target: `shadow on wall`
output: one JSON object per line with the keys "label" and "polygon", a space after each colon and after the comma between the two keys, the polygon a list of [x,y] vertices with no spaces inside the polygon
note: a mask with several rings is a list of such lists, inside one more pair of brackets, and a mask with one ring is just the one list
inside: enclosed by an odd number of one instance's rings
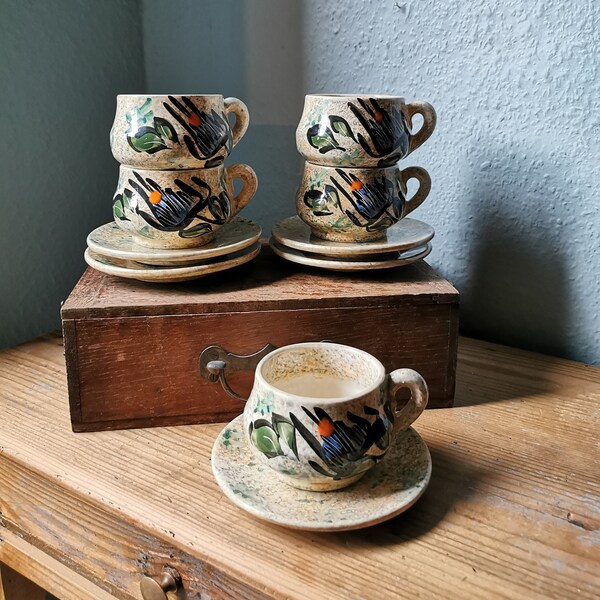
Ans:
{"label": "shadow on wall", "polygon": [[[560,211],[555,211],[556,198],[569,198],[563,173],[553,169],[553,174],[542,173],[540,167],[551,162],[540,156],[535,160],[528,159],[526,169],[515,155],[505,148],[499,148],[492,158],[488,155],[472,162],[483,167],[473,173],[469,188],[475,192],[466,202],[463,215],[472,215],[471,231],[474,242],[469,260],[471,266],[461,301],[461,330],[467,335],[545,353],[565,356],[570,354],[569,341],[572,306],[565,238]],[[494,164],[502,165],[495,171]]]}
{"label": "shadow on wall", "polygon": [[[242,214],[260,223],[267,237],[274,222],[294,213],[294,197],[301,173],[301,159],[295,148],[295,129],[302,110],[304,84],[302,35],[303,5],[300,0],[247,0],[242,3],[232,0],[211,3],[183,0],[177,3],[177,9],[161,0],[143,0],[144,60],[148,93],[219,93],[225,96],[237,96],[247,104],[250,112],[250,127],[227,161],[227,165],[242,162],[254,167],[259,179],[258,193]],[[156,44],[164,35],[164,31],[178,31],[178,44]]]}

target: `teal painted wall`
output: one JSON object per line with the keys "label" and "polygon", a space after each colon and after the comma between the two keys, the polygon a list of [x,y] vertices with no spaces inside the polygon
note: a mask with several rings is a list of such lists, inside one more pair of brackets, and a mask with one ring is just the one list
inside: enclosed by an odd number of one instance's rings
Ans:
{"label": "teal painted wall", "polygon": [[[437,232],[430,262],[458,286],[462,294],[461,323],[465,334],[600,364],[600,156],[599,141],[600,115],[600,4],[583,0],[566,5],[560,0],[475,0],[468,2],[349,0],[335,3],[312,0],[223,0],[219,2],[144,0],[137,2],[17,2],[0,4],[0,125],[3,131],[0,176],[3,192],[0,234],[3,244],[0,344],[8,345],[58,324],[58,302],[65,297],[81,270],[85,235],[96,224],[108,219],[117,172],[107,142],[116,93],[139,92],[219,93],[238,96],[249,105],[252,126],[227,163],[247,162],[259,172],[259,192],[244,214],[261,222],[266,233],[274,222],[293,213],[295,191],[302,163],[295,149],[294,133],[306,92],[378,92],[428,100],[438,109],[439,125],[431,140],[403,163],[427,167],[433,180],[432,196],[414,215],[433,224]],[[17,124],[27,121],[25,138],[19,138]]]}
{"label": "teal painted wall", "polygon": [[103,0],[99,3],[80,0],[0,0],[0,269],[0,346],[9,346],[60,326],[59,308],[84,269],[83,253],[87,232],[111,218],[111,201],[119,171],[110,153],[108,135],[114,114],[115,94],[125,92],[137,92],[144,87],[143,51],[139,3],[131,0]]}

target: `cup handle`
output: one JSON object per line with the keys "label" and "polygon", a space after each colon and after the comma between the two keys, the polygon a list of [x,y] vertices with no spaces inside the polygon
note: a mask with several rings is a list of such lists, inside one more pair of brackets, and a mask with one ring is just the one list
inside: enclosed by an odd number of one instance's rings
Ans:
{"label": "cup handle", "polygon": [[402,369],[398,369],[389,374],[389,392],[392,399],[400,388],[408,388],[411,392],[411,397],[405,406],[400,410],[395,412],[394,432],[398,433],[408,428],[420,415],[426,407],[428,402],[428,389],[425,381],[419,373],[411,369],[406,368]]}
{"label": "cup handle", "polygon": [[233,198],[232,205],[231,217],[234,216],[248,204],[256,192],[258,184],[257,176],[252,168],[244,164],[235,164],[227,168],[228,176],[231,180],[238,179],[242,181],[243,186],[240,192]]}
{"label": "cup handle", "polygon": [[406,200],[404,216],[405,216],[420,206],[427,197],[431,189],[431,180],[427,171],[421,167],[416,166],[412,166],[402,170],[400,175],[405,190],[407,187],[407,182],[411,179],[417,179],[419,182],[419,187],[415,194],[411,198]]}
{"label": "cup handle", "polygon": [[246,105],[240,100],[234,97],[230,97],[225,99],[224,100],[224,106],[226,115],[232,112],[235,114],[235,123],[232,129],[232,138],[233,146],[236,146],[247,130],[249,123],[249,113]]}
{"label": "cup handle", "polygon": [[409,154],[422,145],[431,135],[436,127],[437,117],[435,110],[432,105],[424,101],[415,101],[406,105],[409,128],[412,130],[412,119],[415,114],[421,114],[423,118],[423,123],[420,129],[414,134],[410,133]]}

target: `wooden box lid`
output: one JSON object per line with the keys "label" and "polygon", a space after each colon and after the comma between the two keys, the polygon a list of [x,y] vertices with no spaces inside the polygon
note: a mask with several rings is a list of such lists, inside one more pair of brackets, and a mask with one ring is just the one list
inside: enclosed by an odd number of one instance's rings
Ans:
{"label": "wooden box lid", "polygon": [[257,258],[249,264],[199,280],[171,285],[153,284],[121,279],[103,274],[90,268],[84,274],[62,307],[62,319],[69,319],[143,316],[242,312],[264,310],[349,307],[354,306],[389,306],[409,302],[413,304],[441,304],[458,302],[458,291],[423,261],[398,269],[353,273],[340,273],[297,266],[275,256],[269,247],[265,247]]}

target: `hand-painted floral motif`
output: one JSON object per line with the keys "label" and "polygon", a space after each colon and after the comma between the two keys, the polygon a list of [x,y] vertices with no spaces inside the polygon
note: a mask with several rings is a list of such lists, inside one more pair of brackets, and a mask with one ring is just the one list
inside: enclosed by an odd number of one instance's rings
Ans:
{"label": "hand-painted floral motif", "polygon": [[340,420],[333,420],[324,409],[317,407],[312,411],[305,407],[301,409],[316,424],[317,436],[312,433],[297,416],[290,412],[289,419],[273,412],[270,420],[259,418],[250,423],[249,432],[251,443],[269,459],[286,455],[282,440],[298,460],[296,432],[300,435],[323,464],[313,460],[308,461],[310,466],[321,475],[337,480],[357,474],[369,468],[385,454],[391,440],[394,417],[393,412],[386,406],[381,414],[377,409],[364,406],[365,415],[374,417],[373,421],[349,412],[345,415],[351,426]]}
{"label": "hand-painted floral motif", "polygon": [[215,158],[205,163],[207,168],[221,164],[225,156],[215,156],[222,148],[226,148],[226,155],[231,151],[233,144],[231,130],[225,114],[219,114],[213,109],[208,113],[197,108],[190,98],[183,96],[180,101],[172,96],[168,96],[170,103],[163,103],[164,107],[179,123],[187,133],[182,139],[189,151],[195,158],[203,160]]}
{"label": "hand-painted floral motif", "polygon": [[268,458],[273,458],[277,456],[283,456],[285,453],[281,445],[282,440],[298,459],[295,430],[294,426],[290,420],[276,413],[271,413],[271,421],[261,418],[250,423],[249,430],[250,438],[255,447]]}
{"label": "hand-painted floral motif", "polygon": [[161,117],[155,117],[153,111],[150,109],[151,99],[147,98],[145,102],[139,107],[130,112],[126,113],[126,120],[128,124],[127,136],[127,140],[132,149],[137,152],[144,152],[148,154],[153,154],[162,150],[166,149],[175,144],[179,144],[178,136],[170,123],[165,119]]}
{"label": "hand-painted floral motif", "polygon": [[336,480],[351,476],[369,468],[383,456],[389,445],[393,426],[393,412],[387,410],[382,414],[376,409],[365,406],[364,411],[366,415],[377,416],[373,422],[350,412],[345,416],[353,425],[347,425],[343,420],[333,420],[324,409],[316,407],[312,413],[308,408],[302,407],[307,416],[316,424],[319,438],[315,437],[296,416],[290,413],[290,418],[298,432],[324,464],[325,468],[317,461],[308,461],[312,468],[321,474]]}
{"label": "hand-painted floral motif", "polygon": [[304,196],[304,202],[311,210],[315,216],[326,216],[334,214],[333,209],[336,207],[341,209],[338,194],[335,188],[330,185],[325,185],[323,190],[321,190],[314,188],[307,191]]}
{"label": "hand-painted floral motif", "polygon": [[363,99],[357,98],[358,106],[349,101],[348,105],[350,109],[370,137],[370,143],[361,133],[357,134],[358,141],[367,154],[375,158],[386,157],[379,161],[379,166],[386,166],[394,164],[408,153],[409,143],[408,130],[404,115],[398,107],[392,106],[389,112],[382,108],[378,101],[372,98],[367,102]]}
{"label": "hand-painted floral motif", "polygon": [[[149,212],[144,210],[139,201],[134,204],[131,189],[125,188],[122,194],[115,196],[113,210],[115,217],[121,220],[128,220],[125,209],[134,210],[152,227],[160,231],[178,232],[179,236],[184,238],[200,236],[212,232],[212,225],[224,225],[231,217],[231,206],[229,197],[226,191],[222,191],[217,195],[212,194],[211,186],[196,176],[190,178],[196,188],[179,179],[174,181],[178,189],[163,188],[150,177],[144,178],[134,171],[134,179],[129,179],[128,184],[139,195]],[[195,219],[203,222],[188,227]],[[208,208],[208,214],[200,214]]]}
{"label": "hand-painted floral motif", "polygon": [[[383,230],[394,224],[401,218],[404,205],[404,201],[401,195],[397,184],[383,175],[379,178],[373,177],[369,182],[363,182],[352,173],[338,167],[335,172],[340,176],[339,180],[332,176],[330,179],[334,186],[326,184],[323,189],[313,188],[305,192],[303,200],[305,205],[309,207],[315,216],[331,216],[336,210],[344,212],[343,226],[348,226],[348,218],[352,225],[365,228],[369,231],[378,231]],[[339,194],[343,195],[351,204],[355,211],[343,209],[339,199]]]}
{"label": "hand-painted floral motif", "polygon": [[351,129],[346,120],[338,116],[332,115],[328,117],[329,123],[324,119],[320,122],[313,125],[307,130],[307,138],[310,145],[318,150],[322,155],[332,150],[345,150],[338,142],[335,136],[336,133],[344,137],[355,139]]}
{"label": "hand-painted floral motif", "polygon": [[364,227],[369,231],[383,230],[395,223],[401,218],[405,200],[400,196],[397,183],[392,181],[383,175],[379,180],[376,176],[370,181],[366,183],[357,178],[353,173],[346,172],[342,169],[335,170],[346,185],[331,176],[331,180],[336,187],[350,202],[358,214],[366,222],[362,222],[350,211],[346,209],[346,214],[354,224],[360,227]]}

